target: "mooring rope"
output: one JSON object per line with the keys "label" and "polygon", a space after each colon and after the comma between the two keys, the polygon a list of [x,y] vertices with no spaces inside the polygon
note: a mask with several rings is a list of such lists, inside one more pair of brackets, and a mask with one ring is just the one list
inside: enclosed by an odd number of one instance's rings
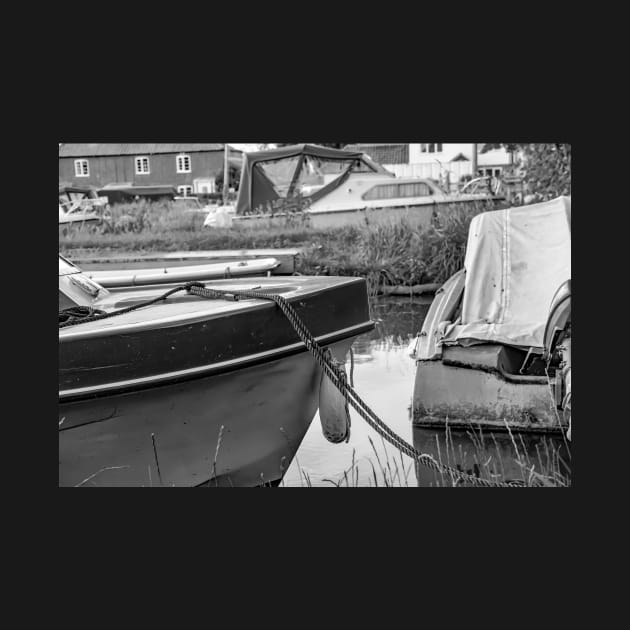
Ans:
{"label": "mooring rope", "polygon": [[438,472],[448,474],[455,482],[459,480],[486,487],[521,487],[527,484],[519,480],[512,480],[504,482],[491,481],[465,473],[455,468],[436,461],[431,455],[420,452],[389,428],[362,399],[352,385],[348,383],[346,375],[341,366],[335,361],[329,348],[323,349],[315,339],[290,303],[281,295],[254,290],[223,290],[206,288],[201,282],[189,282],[183,286],[177,287],[154,299],[123,309],[105,314],[88,315],[82,319],[75,317],[62,322],[60,313],[60,328],[123,314],[155,303],[165,299],[176,292],[186,290],[189,294],[208,299],[230,299],[237,301],[241,298],[271,300],[278,306],[321,368],[345,399],[374,430],[398,450],[424,465]]}

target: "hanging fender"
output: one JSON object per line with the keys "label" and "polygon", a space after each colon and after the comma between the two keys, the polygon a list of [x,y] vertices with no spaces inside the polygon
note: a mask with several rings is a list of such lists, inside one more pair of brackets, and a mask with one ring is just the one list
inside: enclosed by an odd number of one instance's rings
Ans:
{"label": "hanging fender", "polygon": [[[319,397],[319,412],[323,435],[330,442],[335,443],[348,442],[350,437],[350,427],[351,423],[349,409],[345,399],[341,392],[337,389],[330,379],[322,372],[320,384]],[[345,361],[340,361],[331,354],[329,355],[332,362],[345,373]]]}

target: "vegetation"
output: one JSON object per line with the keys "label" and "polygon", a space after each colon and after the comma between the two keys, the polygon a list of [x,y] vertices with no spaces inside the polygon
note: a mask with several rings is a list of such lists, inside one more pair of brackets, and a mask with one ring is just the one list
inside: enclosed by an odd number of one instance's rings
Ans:
{"label": "vegetation", "polygon": [[523,161],[518,165],[524,174],[524,179],[528,186],[529,192],[542,200],[548,200],[563,195],[571,195],[571,145],[560,143],[527,143],[523,144],[485,144],[483,151],[503,146],[507,150],[515,153],[520,152]]}
{"label": "vegetation", "polygon": [[367,277],[373,287],[442,283],[462,266],[470,221],[474,215],[489,208],[484,204],[452,206],[429,229],[423,229],[410,218],[385,223],[343,227],[334,229],[313,229],[302,221],[292,220],[282,227],[264,228],[257,227],[203,228],[204,214],[190,212],[181,203],[140,201],[113,206],[105,222],[98,226],[68,226],[60,228],[59,251],[70,258],[88,255],[105,256],[115,252],[137,253],[234,249],[279,248],[299,248],[303,251],[298,261],[298,272],[307,275],[346,275]]}
{"label": "vegetation", "polygon": [[[470,452],[455,447],[449,427],[436,441],[436,461],[477,477],[498,483],[517,481],[526,487],[571,487],[571,466],[570,445],[566,442],[560,446],[551,438],[543,439],[534,449],[526,447],[522,436],[509,433],[513,449],[508,453],[497,446],[495,440],[473,430],[467,432],[471,445]],[[337,487],[406,487],[415,486],[452,487],[473,487],[473,482],[454,479],[447,473],[434,472],[387,446],[381,437],[382,450],[380,455],[372,439],[368,437],[375,457],[356,459],[354,449],[349,467],[335,478],[325,478],[322,485]],[[302,486],[311,487],[315,485],[308,472],[296,460]],[[506,474],[505,470],[518,470],[514,476]]]}

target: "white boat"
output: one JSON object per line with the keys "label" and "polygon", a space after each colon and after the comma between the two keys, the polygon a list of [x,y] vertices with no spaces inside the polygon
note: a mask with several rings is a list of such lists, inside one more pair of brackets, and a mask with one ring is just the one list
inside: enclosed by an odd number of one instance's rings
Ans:
{"label": "white boat", "polygon": [[82,187],[59,184],[59,225],[93,223],[97,223],[101,222],[103,209],[108,205],[108,198],[104,196],[99,197],[94,189],[89,187]]}
{"label": "white boat", "polygon": [[571,278],[570,197],[560,197],[552,201],[479,214],[473,219],[470,226],[464,268],[449,279],[437,292],[419,335],[411,344],[411,355],[417,361],[413,401],[413,423],[419,426],[464,429],[472,425],[499,430],[539,431],[560,431],[566,424],[560,413],[548,374],[555,367],[549,364],[545,351],[545,332],[553,299],[559,287]]}
{"label": "white boat", "polygon": [[235,216],[230,219],[233,226],[266,226],[283,223],[296,217],[301,218],[314,228],[325,228],[384,221],[405,217],[420,226],[428,226],[440,210],[445,210],[454,203],[493,202],[498,198],[488,193],[465,194],[445,192],[434,180],[415,178],[399,178],[371,160],[364,153],[331,149],[314,145],[302,144],[261,152],[245,154]]}

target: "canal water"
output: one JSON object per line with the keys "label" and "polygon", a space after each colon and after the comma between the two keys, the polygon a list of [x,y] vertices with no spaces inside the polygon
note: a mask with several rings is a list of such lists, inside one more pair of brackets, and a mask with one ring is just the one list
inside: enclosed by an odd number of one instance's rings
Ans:
{"label": "canal water", "polygon": [[[386,298],[374,300],[371,305],[372,318],[376,323],[375,330],[358,338],[352,346],[354,361],[353,377],[355,389],[367,404],[393,431],[422,452],[429,453],[436,459],[470,474],[496,480],[516,479],[532,481],[534,475],[554,480],[553,485],[564,485],[570,481],[570,448],[564,436],[510,434],[499,432],[488,435],[473,431],[427,430],[412,426],[411,409],[416,365],[408,352],[409,343],[420,331],[433,297],[412,298]],[[351,407],[351,435],[348,443],[332,444],[324,438],[317,413],[281,484],[286,487],[443,486],[453,486],[453,480],[414,462],[381,438]],[[350,374],[351,362],[348,357],[345,371]]]}
{"label": "canal water", "polygon": [[[411,444],[413,440],[410,412],[416,366],[407,351],[410,340],[420,331],[433,297],[421,297],[412,298],[389,298],[372,301],[371,312],[377,328],[358,338],[352,346],[354,361],[353,377],[355,389],[371,409],[394,431]],[[319,417],[317,413],[283,481],[282,486],[373,486],[377,485],[416,486],[417,482],[413,460],[400,454],[394,447],[382,441],[381,437],[351,408],[351,433],[349,442],[338,444],[329,443],[323,435]],[[348,357],[346,372],[350,375],[351,363]]]}

